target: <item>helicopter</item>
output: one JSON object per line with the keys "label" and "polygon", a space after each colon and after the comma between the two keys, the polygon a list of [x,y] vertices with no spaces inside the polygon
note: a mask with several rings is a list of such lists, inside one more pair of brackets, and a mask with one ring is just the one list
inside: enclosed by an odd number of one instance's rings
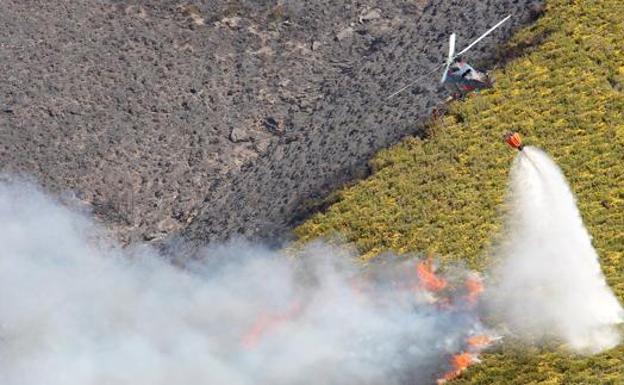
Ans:
{"label": "helicopter", "polygon": [[510,14],[472,42],[465,48],[457,53],[455,52],[456,34],[452,33],[449,39],[449,51],[445,61],[425,74],[420,76],[407,85],[398,90],[387,97],[389,99],[397,95],[415,84],[423,78],[436,72],[442,67],[444,67],[440,83],[443,84],[452,92],[453,98],[460,98],[473,91],[491,87],[492,83],[487,74],[474,68],[464,61],[462,55],[464,54],[501,25],[511,18]]}
{"label": "helicopter", "polygon": [[477,70],[466,62],[462,57],[456,57],[449,69],[444,72],[443,76],[444,80],[442,82],[449,91],[451,91],[451,99],[461,99],[470,92],[492,87],[492,82],[487,74]]}

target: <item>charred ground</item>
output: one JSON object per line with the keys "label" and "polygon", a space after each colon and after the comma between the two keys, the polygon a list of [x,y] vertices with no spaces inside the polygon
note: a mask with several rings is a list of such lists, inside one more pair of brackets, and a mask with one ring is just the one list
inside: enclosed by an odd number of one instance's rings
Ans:
{"label": "charred ground", "polygon": [[159,240],[176,233],[196,244],[240,234],[250,237],[271,237],[282,232],[304,216],[338,186],[368,173],[367,161],[375,152],[409,134],[420,134],[423,121],[445,94],[437,82],[437,74],[389,101],[385,97],[441,61],[449,32],[458,31],[460,48],[510,12],[514,20],[473,50],[469,58],[478,64],[496,56],[496,44],[508,38],[518,25],[532,21],[535,2],[514,0],[420,1],[201,1],[191,2],[149,1],[88,1],[78,2],[9,0],[0,16],[0,158],[2,172],[31,174],[49,189],[75,203],[85,205],[117,231],[123,240]]}

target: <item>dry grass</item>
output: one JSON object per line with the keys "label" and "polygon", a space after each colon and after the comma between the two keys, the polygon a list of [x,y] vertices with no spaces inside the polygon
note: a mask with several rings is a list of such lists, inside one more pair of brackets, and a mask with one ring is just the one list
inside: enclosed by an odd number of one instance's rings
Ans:
{"label": "dry grass", "polygon": [[[488,264],[488,250],[500,227],[509,168],[514,152],[501,143],[502,133],[512,129],[520,132],[526,141],[548,151],[561,166],[578,198],[580,209],[601,257],[605,274],[620,299],[624,298],[624,129],[624,5],[621,0],[581,1],[551,0],[544,16],[535,24],[517,34],[510,44],[509,49],[531,45],[534,40],[542,42],[530,52],[512,61],[501,71],[495,73],[496,87],[462,103],[454,104],[444,118],[433,124],[433,137],[427,140],[412,138],[378,154],[372,162],[375,173],[367,180],[339,192],[339,200],[324,213],[317,215],[295,230],[302,240],[339,234],[362,250],[364,260],[387,250],[398,252],[435,252],[445,261],[465,261],[471,268],[482,269]],[[455,383],[462,384],[624,384],[624,347],[593,357],[573,357],[558,349],[539,350],[508,342],[498,351],[485,356],[484,363],[471,369]]]}

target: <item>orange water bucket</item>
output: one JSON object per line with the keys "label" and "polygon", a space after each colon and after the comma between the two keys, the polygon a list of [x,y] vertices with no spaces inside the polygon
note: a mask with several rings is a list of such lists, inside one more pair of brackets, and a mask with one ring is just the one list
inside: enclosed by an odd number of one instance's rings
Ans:
{"label": "orange water bucket", "polygon": [[504,141],[512,147],[512,148],[517,149],[521,151],[523,147],[522,141],[520,135],[516,132],[510,132],[504,135]]}

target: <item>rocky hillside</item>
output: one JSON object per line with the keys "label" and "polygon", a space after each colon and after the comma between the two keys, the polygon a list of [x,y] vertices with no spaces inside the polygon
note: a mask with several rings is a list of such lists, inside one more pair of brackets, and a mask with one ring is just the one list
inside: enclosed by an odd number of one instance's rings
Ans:
{"label": "rocky hillside", "polygon": [[158,240],[181,232],[184,238],[200,243],[239,234],[264,237],[276,235],[308,213],[334,188],[368,172],[366,162],[373,153],[406,135],[420,132],[422,121],[445,94],[437,82],[437,74],[388,102],[386,96],[437,64],[445,54],[448,34],[456,30],[460,48],[510,12],[513,20],[470,53],[470,59],[480,64],[496,56],[496,45],[509,37],[515,28],[534,19],[534,2],[513,0],[313,1],[196,1],[192,2],[112,0],[61,1],[5,0],[0,17],[0,160],[2,172],[30,174],[51,190],[73,203],[88,207],[125,240]]}

